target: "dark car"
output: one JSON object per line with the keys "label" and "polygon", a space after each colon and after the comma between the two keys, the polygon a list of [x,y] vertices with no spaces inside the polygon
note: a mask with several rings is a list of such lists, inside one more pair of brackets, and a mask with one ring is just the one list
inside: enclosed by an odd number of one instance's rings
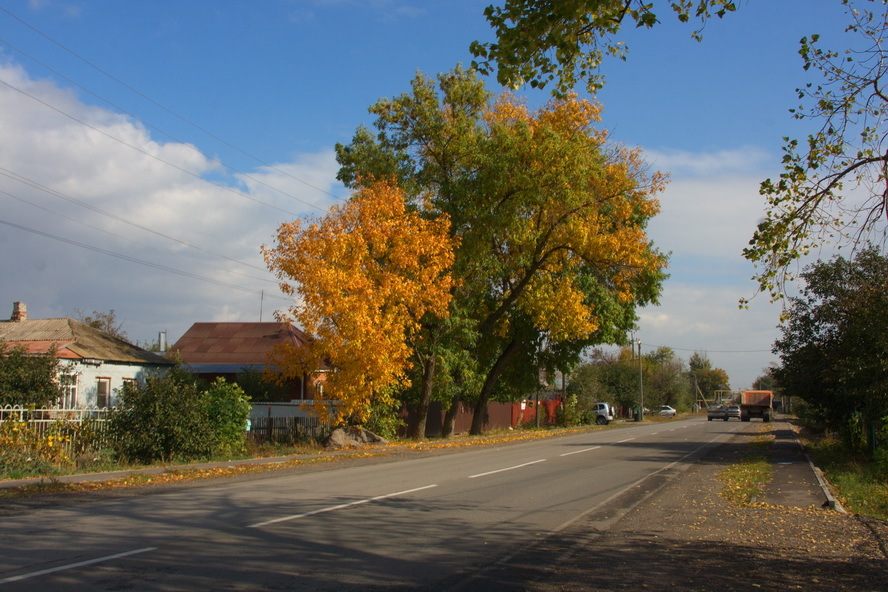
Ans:
{"label": "dark car", "polygon": [[707,417],[708,421],[712,421],[714,419],[721,419],[725,421],[729,420],[728,419],[726,406],[721,405],[713,407],[709,407],[707,413]]}

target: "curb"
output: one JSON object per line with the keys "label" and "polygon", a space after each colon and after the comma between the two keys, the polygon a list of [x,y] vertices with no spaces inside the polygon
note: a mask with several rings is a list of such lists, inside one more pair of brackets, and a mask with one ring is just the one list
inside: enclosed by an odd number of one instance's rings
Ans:
{"label": "curb", "polygon": [[823,507],[828,507],[843,514],[847,514],[847,512],[839,501],[833,494],[830,486],[824,474],[813,462],[809,455],[805,452],[805,456],[823,492],[827,500]]}

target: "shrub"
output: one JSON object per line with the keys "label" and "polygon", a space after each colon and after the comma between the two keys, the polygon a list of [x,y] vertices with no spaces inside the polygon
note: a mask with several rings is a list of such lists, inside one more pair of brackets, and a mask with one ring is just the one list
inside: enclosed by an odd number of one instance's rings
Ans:
{"label": "shrub", "polygon": [[183,460],[208,456],[212,452],[215,442],[214,428],[209,418],[209,399],[198,387],[194,377],[179,367],[175,367],[164,375],[150,377],[143,383],[127,383],[122,390],[118,407],[110,417],[109,428],[116,453],[121,460],[149,463],[156,461]]}
{"label": "shrub", "polygon": [[248,398],[238,384],[228,383],[222,378],[218,378],[209,387],[206,392],[209,420],[212,426],[214,434],[214,453],[225,455],[243,453],[246,448],[246,424],[250,414],[251,408]]}
{"label": "shrub", "polygon": [[7,420],[0,423],[0,474],[11,476],[52,473],[55,468],[71,463],[65,448],[68,436],[63,433],[64,422],[56,422],[43,432],[36,427],[24,421]]}

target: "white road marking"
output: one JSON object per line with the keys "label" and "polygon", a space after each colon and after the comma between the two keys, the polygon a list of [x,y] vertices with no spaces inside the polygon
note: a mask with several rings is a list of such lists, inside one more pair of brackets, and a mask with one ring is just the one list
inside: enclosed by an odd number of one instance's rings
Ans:
{"label": "white road marking", "polygon": [[586,448],[561,454],[562,457],[594,450],[602,447],[600,446],[594,446],[592,447]]}
{"label": "white road marking", "polygon": [[0,585],[19,581],[30,578],[84,566],[112,560],[124,557],[156,550],[156,547],[145,547],[147,548],[138,549],[74,563],[11,577],[0,579]]}
{"label": "white road marking", "polygon": [[256,528],[281,522],[299,519],[310,516],[347,508],[371,502],[403,495],[436,487],[436,484],[416,488],[359,500],[352,502],[323,508],[299,514],[287,516],[258,523],[246,526],[248,528]]}
{"label": "white road marking", "polygon": [[471,479],[484,476],[516,469],[535,464],[544,462],[548,459],[541,459],[526,463],[492,471],[487,472],[469,476],[468,478]]}
{"label": "white road marking", "polygon": [[630,441],[635,439],[635,437],[631,437],[633,438],[629,438],[616,442],[617,443],[622,443]]}

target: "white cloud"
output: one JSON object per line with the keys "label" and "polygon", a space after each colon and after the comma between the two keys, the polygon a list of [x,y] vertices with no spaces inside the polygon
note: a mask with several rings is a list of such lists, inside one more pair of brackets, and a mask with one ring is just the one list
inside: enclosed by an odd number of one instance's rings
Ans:
{"label": "white cloud", "polygon": [[0,262],[0,273],[5,279],[0,290],[0,316],[5,302],[25,301],[34,317],[73,316],[76,310],[115,310],[132,339],[152,339],[164,328],[173,342],[196,320],[258,320],[261,304],[265,321],[270,319],[273,309],[288,304],[261,258],[260,245],[270,242],[280,222],[325,210],[333,200],[336,167],[331,151],[297,156],[293,160],[230,179],[231,186],[209,182],[205,176],[226,179],[223,167],[187,144],[155,141],[144,127],[116,113],[81,103],[74,94],[45,81],[34,80],[15,65],[0,65],[0,120],[0,212],[0,247],[6,255]]}

